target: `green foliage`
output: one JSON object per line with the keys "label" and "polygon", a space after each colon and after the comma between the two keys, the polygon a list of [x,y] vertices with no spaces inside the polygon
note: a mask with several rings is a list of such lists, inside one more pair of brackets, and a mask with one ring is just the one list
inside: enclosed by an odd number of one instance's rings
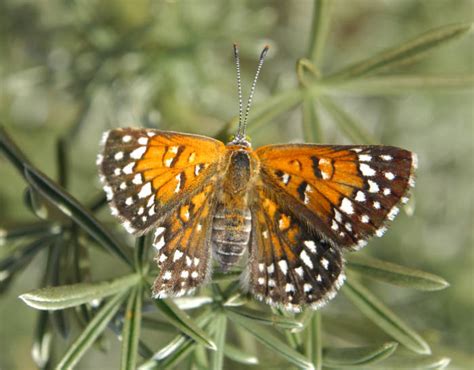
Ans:
{"label": "green foliage", "polygon": [[[60,46],[50,75],[40,73],[42,79],[66,77],[58,91],[70,88],[82,101],[73,122],[56,142],[57,179],[46,175],[16,145],[5,129],[0,128],[0,151],[28,185],[25,202],[34,220],[30,224],[3,228],[0,235],[0,292],[5,293],[16,276],[38,260],[38,252],[46,251],[47,261],[38,289],[19,295],[24,303],[38,310],[32,354],[37,367],[44,369],[66,369],[74,367],[94,349],[104,350],[108,337],[121,342],[119,361],[121,369],[209,368],[214,369],[251,367],[318,369],[329,368],[405,368],[430,369],[447,367],[451,359],[436,355],[427,340],[411,327],[412,317],[403,317],[399,307],[391,307],[365,286],[365,278],[400,287],[424,291],[440,290],[448,287],[446,280],[433,274],[378,259],[357,255],[348,257],[349,278],[342,290],[351,313],[356,308],[358,317],[365,317],[379,329],[357,330],[356,340],[346,339],[343,330],[332,330],[331,312],[338,303],[332,303],[323,311],[288,314],[255,302],[239,292],[238,270],[226,275],[216,273],[210,287],[202,290],[202,295],[177,299],[155,300],[150,299],[150,283],[157,272],[148,249],[150,242],[145,236],[134,241],[118,235],[125,235],[101,212],[105,204],[105,197],[98,192],[92,201],[80,201],[71,194],[71,177],[82,176],[69,171],[77,161],[72,154],[75,145],[84,145],[81,136],[84,128],[111,114],[106,102],[124,100],[128,106],[135,106],[144,125],[165,127],[164,123],[145,110],[155,105],[168,121],[189,122],[189,126],[202,128],[201,117],[191,108],[182,110],[175,93],[185,95],[182,87],[192,83],[188,79],[180,80],[180,71],[188,69],[211,84],[208,68],[203,66],[201,37],[224,33],[228,23],[246,10],[234,4],[236,14],[225,16],[226,6],[203,4],[207,11],[223,14],[199,19],[181,5],[150,4],[140,0],[132,10],[125,1],[119,6],[102,7],[92,2],[80,2],[73,6],[71,16],[77,24],[77,30],[64,35],[68,40],[55,40],[59,45],[72,44],[70,60],[63,65]],[[439,27],[400,44],[331,73],[321,69],[328,44],[327,37],[331,29],[333,1],[314,0],[308,50],[296,63],[295,78],[299,84],[278,90],[251,111],[249,133],[259,135],[280,115],[301,107],[302,129],[307,142],[321,141],[329,135],[323,124],[329,117],[346,140],[359,143],[375,143],[380,140],[341,105],[337,98],[348,95],[381,97],[421,92],[465,91],[474,87],[474,76],[469,74],[444,75],[400,72],[403,68],[471,32],[472,23],[459,23]],[[108,258],[101,263],[119,266],[106,278],[91,269],[94,253]],[[147,102],[131,99],[124,88],[132,79],[131,89],[153,90]],[[269,22],[270,14],[245,14],[257,30]],[[215,135],[224,139],[236,127],[234,119]],[[154,18],[140,7],[164,10]],[[92,180],[84,178],[88,193],[93,190]],[[351,325],[338,317],[338,321],[350,331]],[[164,65],[158,73],[152,66],[157,63]],[[40,27],[40,21],[33,16],[33,27]],[[60,339],[67,339],[67,348],[60,346]],[[39,39],[47,43],[45,34],[37,34]],[[109,84],[121,92],[105,90]],[[60,33],[61,24],[55,24],[54,31]],[[423,311],[417,307],[416,315],[423,316]]]}

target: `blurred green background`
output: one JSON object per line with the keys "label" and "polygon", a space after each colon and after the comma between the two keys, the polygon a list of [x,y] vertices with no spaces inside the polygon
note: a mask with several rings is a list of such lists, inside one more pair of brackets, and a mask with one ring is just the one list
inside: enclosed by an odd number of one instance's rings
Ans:
{"label": "blurred green background", "polygon": [[[100,135],[105,130],[120,126],[146,126],[214,136],[225,129],[238,112],[232,42],[239,42],[241,49],[244,95],[248,92],[260,50],[266,43],[271,46],[257,89],[254,105],[262,104],[276,92],[297,86],[295,67],[297,59],[307,56],[313,2],[308,0],[276,1],[20,0],[1,0],[0,5],[0,120],[19,146],[37,167],[54,179],[56,175],[56,140],[65,136],[70,153],[68,190],[80,200],[86,203],[101,193],[95,163]],[[376,293],[427,339],[436,354],[453,358],[452,368],[474,368],[474,285],[473,218],[474,143],[473,96],[471,91],[443,93],[435,91],[360,97],[356,92],[333,97],[381,143],[400,146],[418,152],[419,160],[415,214],[410,217],[402,212],[384,238],[372,241],[364,252],[391,261],[438,274],[450,282],[451,288],[438,292],[421,292],[372,284]],[[386,1],[364,0],[335,0],[323,61],[318,67],[325,73],[329,73],[428,30],[448,23],[473,21],[474,6],[473,0],[408,0]],[[46,261],[42,254],[15,281],[8,291],[0,297],[0,369],[34,369],[30,356],[36,312],[17,299],[20,294],[37,287]],[[468,36],[435,51],[418,63],[401,68],[400,72],[414,74],[472,74],[474,70],[473,39]],[[25,182],[5,158],[0,157],[0,229],[36,220],[23,203]],[[303,141],[301,109],[291,109],[251,133],[254,146],[271,143]],[[341,296],[322,311],[328,327],[343,333],[354,316]],[[110,352],[90,351],[80,366],[84,369],[116,369],[119,344],[112,338]],[[93,279],[97,280],[117,274],[106,255],[94,254]],[[325,143],[344,143],[348,141],[330,119],[323,115],[321,119]],[[105,208],[100,217],[108,218]],[[111,228],[117,224],[110,218]]]}

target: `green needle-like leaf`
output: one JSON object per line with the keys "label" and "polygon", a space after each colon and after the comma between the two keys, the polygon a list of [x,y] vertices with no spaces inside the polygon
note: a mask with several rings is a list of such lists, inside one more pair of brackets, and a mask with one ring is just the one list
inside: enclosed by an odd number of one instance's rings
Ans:
{"label": "green needle-like leaf", "polygon": [[226,312],[230,315],[238,315],[253,321],[258,324],[268,325],[278,327],[282,329],[303,329],[303,324],[293,318],[282,316],[255,310],[248,308],[244,307],[240,307],[236,308],[226,307]]}
{"label": "green needle-like leaf", "polygon": [[[364,369],[372,369],[377,370],[381,369],[398,370],[404,370],[408,369],[413,370],[441,370],[447,368],[452,360],[446,357],[432,356],[411,356],[404,354],[398,354],[398,353],[383,361],[383,363],[378,363],[368,364],[364,366]],[[466,369],[469,367],[455,367],[461,369]]]}
{"label": "green needle-like leaf", "polygon": [[166,319],[180,331],[190,337],[198,343],[212,350],[216,350],[216,346],[212,340],[185,312],[181,310],[170,300],[155,299],[154,301],[160,313],[164,315]]}
{"label": "green needle-like leaf", "polygon": [[[170,343],[154,354],[152,358],[148,360],[139,367],[140,370],[151,369],[163,369],[170,368],[180,361],[196,347],[198,343],[186,334],[182,333],[175,337]],[[193,320],[199,328],[204,327],[212,318],[209,310],[205,310]]]}
{"label": "green needle-like leaf", "polygon": [[211,366],[211,370],[219,370],[223,369],[224,357],[225,341],[226,337],[227,321],[226,315],[224,313],[220,313],[213,321],[212,326],[213,324],[215,336],[214,337],[217,348],[211,355],[210,360]]}
{"label": "green needle-like leaf", "polygon": [[83,283],[53,287],[48,287],[35,290],[31,292],[20,295],[21,299],[30,306],[42,310],[58,310],[76,306],[119,293],[138,283],[140,279],[139,274],[132,274],[111,281],[96,283]]}
{"label": "green needle-like leaf", "polygon": [[227,343],[225,346],[224,351],[225,356],[234,361],[237,362],[247,365],[257,365],[259,362],[257,357],[253,355],[250,355],[246,353],[240,349],[232,345]]}
{"label": "green needle-like leaf", "polygon": [[120,293],[110,299],[100,310],[79,336],[69,348],[57,366],[57,370],[64,370],[74,368],[74,367],[84,354],[106,327],[108,323],[116,313],[125,299],[128,293],[127,291]]}
{"label": "green needle-like leaf", "polygon": [[332,95],[371,95],[375,96],[397,94],[404,94],[416,92],[443,93],[461,91],[474,88],[474,75],[469,74],[463,75],[407,75],[381,76],[355,79],[351,80],[336,81],[332,83],[327,82],[324,86],[326,93]]}
{"label": "green needle-like leaf", "polygon": [[31,354],[34,361],[38,368],[45,368],[46,364],[49,362],[51,354],[53,334],[52,329],[49,318],[49,313],[45,311],[40,311],[37,318],[36,327],[32,349]]}
{"label": "green needle-like leaf", "polygon": [[29,164],[29,160],[27,158],[8,135],[4,128],[0,124],[0,150],[17,169],[22,176],[25,168],[25,165]]}
{"label": "green needle-like leaf", "polygon": [[473,23],[458,23],[450,25],[446,25],[429,31],[417,37],[398,46],[391,48],[365,60],[354,64],[328,77],[328,79],[349,79],[379,72],[382,70],[392,69],[401,65],[413,62],[426,55],[426,53],[442,46],[455,39],[465,35],[471,31],[473,27]]}
{"label": "green needle-like leaf", "polygon": [[374,258],[363,256],[350,256],[348,267],[352,270],[366,276],[392,284],[405,287],[428,291],[444,289],[448,287],[449,283],[442,278],[432,274],[391,263],[379,260]]}
{"label": "green needle-like leaf", "polygon": [[61,188],[45,175],[36,169],[29,165],[25,165],[25,176],[27,180],[32,186],[57,207],[67,216],[71,218],[87,232],[94,239],[113,254],[117,256],[129,265],[132,265],[131,258],[126,254],[118,241],[103,227],[101,223],[76,200],[68,192]]}
{"label": "green needle-like leaf", "polygon": [[280,356],[292,363],[301,368],[314,370],[314,366],[300,353],[290,347],[280,339],[276,337],[267,329],[255,324],[255,321],[234,313],[227,312],[228,318],[238,325],[242,327],[255,337],[259,341]]}
{"label": "green needle-like leaf", "polygon": [[358,367],[365,366],[369,364],[374,364],[387,358],[393,354],[399,344],[395,342],[389,342],[379,346],[373,346],[349,348],[325,348],[324,351],[324,361],[323,359],[324,366],[331,368]]}
{"label": "green needle-like leaf", "polygon": [[124,317],[124,323],[122,333],[121,370],[134,370],[136,367],[137,353],[140,334],[141,320],[142,294],[142,284],[138,284],[133,290],[129,297]]}
{"label": "green needle-like leaf", "polygon": [[305,344],[305,354],[309,357],[315,368],[315,370],[319,370],[322,369],[323,357],[322,349],[321,320],[321,314],[319,310],[313,313],[308,326],[308,335]]}
{"label": "green needle-like leaf", "polygon": [[313,99],[308,97],[304,100],[302,105],[303,115],[303,122],[304,138],[306,142],[313,143],[319,142],[320,143],[324,141],[320,124],[315,105],[316,103]]}
{"label": "green needle-like leaf", "polygon": [[311,36],[309,50],[309,57],[317,66],[321,63],[329,26],[330,20],[330,12],[333,1],[329,0],[315,0],[313,7],[313,13],[312,24],[310,34]]}
{"label": "green needle-like leaf", "polygon": [[370,292],[352,279],[351,281],[347,281],[342,290],[344,293],[352,302],[364,315],[401,344],[412,351],[421,354],[430,354],[431,352],[429,345],[412,329],[410,328],[397,316],[376,297]]}
{"label": "green needle-like leaf", "polygon": [[326,97],[321,97],[320,101],[329,114],[332,116],[335,122],[344,133],[352,142],[357,143],[372,144],[376,144],[377,142],[372,136],[364,130],[360,124],[355,121],[352,117],[336,104],[330,98]]}

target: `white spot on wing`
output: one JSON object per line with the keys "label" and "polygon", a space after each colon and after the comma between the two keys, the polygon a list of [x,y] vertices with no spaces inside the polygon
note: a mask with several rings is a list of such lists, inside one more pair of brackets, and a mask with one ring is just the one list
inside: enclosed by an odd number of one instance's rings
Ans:
{"label": "white spot on wing", "polygon": [[354,211],[352,203],[348,198],[343,198],[340,208],[344,213],[349,214],[349,215],[354,213]]}
{"label": "white spot on wing", "polygon": [[386,196],[390,195],[391,193],[391,192],[390,188],[384,188],[383,190],[383,194]]}
{"label": "white spot on wing", "polygon": [[166,281],[171,279],[172,278],[172,274],[171,271],[167,270],[163,275],[162,280]]}
{"label": "white spot on wing", "polygon": [[359,161],[364,162],[368,162],[372,160],[372,157],[370,155],[366,154],[361,154],[358,156],[359,160]]}
{"label": "white spot on wing", "polygon": [[366,196],[365,196],[364,192],[360,191],[358,191],[356,195],[355,200],[359,202],[364,202],[366,200]]}
{"label": "white spot on wing", "polygon": [[331,225],[332,230],[333,230],[337,231],[339,227],[337,222],[334,220],[332,220],[332,227]]}
{"label": "white spot on wing", "polygon": [[412,167],[415,169],[419,168],[418,167],[418,157],[416,153],[411,153],[412,161]]}
{"label": "white spot on wing", "polygon": [[329,265],[329,261],[325,258],[322,258],[321,260],[321,264],[323,267],[323,268],[327,270]]}
{"label": "white spot on wing", "polygon": [[376,236],[381,237],[382,237],[387,230],[387,228],[386,227],[382,227],[377,230],[376,231]]}
{"label": "white spot on wing", "polygon": [[284,173],[282,177],[282,180],[285,185],[287,185],[289,181],[290,176],[288,175],[290,174]]}
{"label": "white spot on wing", "polygon": [[174,153],[172,154],[177,154],[179,147],[177,146],[173,146],[169,148],[169,152]]}
{"label": "white spot on wing", "polygon": [[135,162],[130,162],[130,163],[126,165],[123,169],[123,173],[126,174],[131,174],[133,173],[133,169],[135,165]]}
{"label": "white spot on wing", "polygon": [[381,207],[380,202],[376,201],[373,202],[373,207],[376,209],[380,209]]}
{"label": "white spot on wing", "polygon": [[388,180],[393,181],[391,180],[395,179],[395,175],[391,172],[385,172],[384,175]]}
{"label": "white spot on wing", "polygon": [[125,143],[127,143],[131,141],[132,139],[133,138],[129,135],[125,135],[124,137],[123,135],[122,141]]}
{"label": "white spot on wing", "polygon": [[177,184],[175,189],[175,193],[178,193],[181,189],[181,174],[177,174],[179,175],[176,175],[175,179],[177,180]]}
{"label": "white spot on wing", "polygon": [[396,206],[394,206],[390,211],[387,216],[387,218],[391,221],[393,221],[398,214],[399,212],[399,208]]}
{"label": "white spot on wing", "polygon": [[340,212],[336,209],[334,209],[335,219],[337,222],[341,223],[342,221],[342,216]]}
{"label": "white spot on wing", "polygon": [[148,138],[144,137],[140,137],[138,140],[138,144],[143,145],[147,145],[148,141]]}
{"label": "white spot on wing", "polygon": [[152,187],[150,182],[148,182],[144,185],[143,185],[139,193],[138,192],[138,197],[141,198],[145,198],[148,196],[152,194]]}
{"label": "white spot on wing", "polygon": [[288,266],[286,261],[284,260],[280,260],[278,263],[279,266],[283,274],[286,275],[288,270]]}
{"label": "white spot on wing", "polygon": [[102,154],[98,154],[96,160],[96,165],[100,165],[103,161],[103,156]]}
{"label": "white spot on wing", "polygon": [[363,248],[364,247],[368,244],[366,240],[359,240],[357,243],[357,247],[359,248]]}
{"label": "white spot on wing", "polygon": [[129,206],[133,204],[133,199],[132,197],[128,197],[125,201],[125,204]]}
{"label": "white spot on wing", "polygon": [[111,200],[113,197],[113,191],[111,187],[107,185],[103,187],[104,191],[105,191],[107,200]]}
{"label": "white spot on wing", "polygon": [[145,206],[149,207],[149,208],[154,206],[154,202],[155,194],[152,194],[149,199],[148,198],[147,205]]}
{"label": "white spot on wing", "polygon": [[315,244],[314,241],[310,240],[308,240],[303,243],[307,246],[311,253],[317,253],[317,249]]}
{"label": "white spot on wing", "polygon": [[158,240],[158,242],[154,243],[154,245],[153,246],[159,251],[164,245],[165,247],[165,241],[164,236],[160,236],[162,237]]}
{"label": "white spot on wing", "polygon": [[195,176],[198,176],[200,172],[201,168],[201,165],[199,164],[197,164],[194,169],[194,172]]}
{"label": "white spot on wing", "polygon": [[171,159],[166,159],[164,162],[165,166],[169,168],[170,167],[173,160],[173,158],[169,158]]}
{"label": "white spot on wing", "polygon": [[176,249],[175,254],[174,252],[173,262],[175,262],[180,259],[183,255],[183,254],[180,250]]}
{"label": "white spot on wing", "polygon": [[313,266],[312,262],[309,256],[305,250],[303,249],[301,253],[300,252],[300,257],[304,264],[310,268],[311,268],[312,270]]}
{"label": "white spot on wing", "polygon": [[301,266],[294,269],[294,271],[301,277],[305,276],[304,275],[304,271],[302,267]]}
{"label": "white spot on wing", "polygon": [[380,158],[385,161],[390,161],[394,158],[390,155],[380,155]]}
{"label": "white spot on wing", "polygon": [[373,193],[377,193],[379,191],[379,187],[377,183],[371,180],[368,180],[369,188],[369,192]]}
{"label": "white spot on wing", "polygon": [[376,172],[373,168],[368,165],[364,163],[360,164],[359,168],[363,176],[369,177],[374,176]]}
{"label": "white spot on wing", "polygon": [[137,185],[141,185],[142,183],[142,178],[141,174],[136,174],[133,179],[132,182],[133,183]]}
{"label": "white spot on wing", "polygon": [[362,223],[368,223],[370,221],[369,216],[364,214],[365,215],[360,216],[362,217],[360,218]]}
{"label": "white spot on wing", "polygon": [[148,147],[143,146],[141,147],[139,147],[131,152],[130,155],[130,157],[134,159],[138,159],[142,158],[143,154],[146,152],[147,148]]}
{"label": "white spot on wing", "polygon": [[128,221],[123,222],[123,226],[126,230],[128,232],[131,234],[132,234],[137,230],[133,227],[132,227],[130,222]]}

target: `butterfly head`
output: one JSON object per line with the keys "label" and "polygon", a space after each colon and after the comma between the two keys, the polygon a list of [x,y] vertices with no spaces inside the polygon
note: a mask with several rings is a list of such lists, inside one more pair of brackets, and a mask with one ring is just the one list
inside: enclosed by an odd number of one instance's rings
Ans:
{"label": "butterfly head", "polygon": [[245,111],[245,115],[243,118],[242,90],[241,84],[240,65],[239,50],[237,44],[233,44],[237,75],[237,81],[239,104],[239,124],[237,132],[235,136],[231,140],[227,145],[241,145],[246,147],[250,147],[250,141],[246,135],[246,130],[248,119],[248,117],[258,77],[264,61],[264,59],[269,49],[269,45],[265,46],[260,55],[259,61],[254,79],[251,88]]}
{"label": "butterfly head", "polygon": [[250,148],[251,146],[251,140],[249,136],[247,135],[246,135],[242,138],[240,138],[236,135],[231,135],[227,144],[225,145],[230,146],[235,146],[233,145],[242,146],[246,148]]}

